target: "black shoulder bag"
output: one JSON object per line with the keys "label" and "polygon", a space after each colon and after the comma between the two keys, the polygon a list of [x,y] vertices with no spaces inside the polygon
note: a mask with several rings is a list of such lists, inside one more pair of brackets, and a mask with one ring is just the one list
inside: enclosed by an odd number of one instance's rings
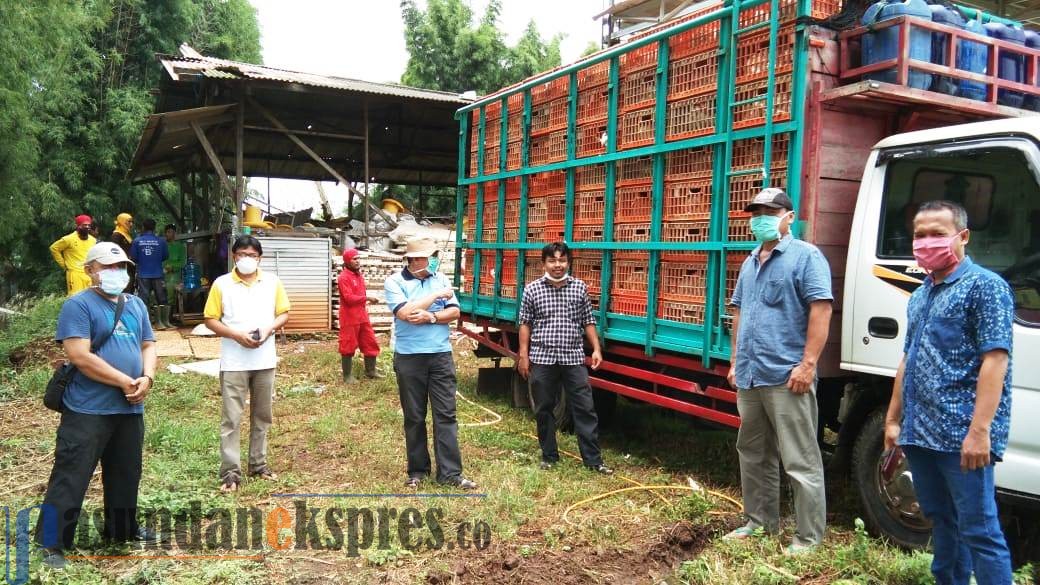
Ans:
{"label": "black shoulder bag", "polygon": [[[62,365],[57,368],[46,386],[43,402],[46,407],[57,412],[63,412],[63,396],[77,369],[70,361],[66,360]],[[125,295],[120,293],[115,312],[115,318],[113,328],[92,344],[90,349],[91,353],[96,353],[111,337],[121,318],[125,304]]]}

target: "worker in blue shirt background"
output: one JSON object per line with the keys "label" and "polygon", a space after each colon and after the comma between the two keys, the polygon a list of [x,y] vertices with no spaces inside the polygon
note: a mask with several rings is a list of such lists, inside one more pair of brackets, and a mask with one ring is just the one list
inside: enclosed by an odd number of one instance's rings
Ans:
{"label": "worker in blue shirt background", "polygon": [[[143,222],[144,232],[133,240],[130,249],[130,257],[137,265],[137,287],[138,295],[149,308],[158,329],[169,329],[173,328],[169,321],[170,308],[168,304],[167,293],[164,279],[165,275],[163,264],[168,259],[168,249],[166,241],[155,234],[156,220],[149,218]],[[151,297],[154,292],[156,304],[151,306]]]}

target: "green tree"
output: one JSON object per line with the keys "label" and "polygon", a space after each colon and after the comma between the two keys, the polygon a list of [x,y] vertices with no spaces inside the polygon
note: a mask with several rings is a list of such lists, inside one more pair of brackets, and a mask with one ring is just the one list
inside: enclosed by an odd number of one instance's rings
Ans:
{"label": "green tree", "polygon": [[155,60],[155,53],[175,53],[181,42],[189,42],[200,52],[224,58],[255,62],[260,58],[259,31],[255,11],[246,0],[167,0],[159,3],[146,0],[36,0],[30,3],[0,2],[0,254],[0,272],[19,281],[22,289],[62,289],[63,278],[46,250],[51,242],[72,229],[72,217],[82,212],[93,215],[103,237],[111,233],[114,215],[125,210],[140,218],[151,216],[161,223],[170,220],[148,188],[130,185],[125,177],[145,121],[153,106],[152,89],[158,84],[160,69]]}

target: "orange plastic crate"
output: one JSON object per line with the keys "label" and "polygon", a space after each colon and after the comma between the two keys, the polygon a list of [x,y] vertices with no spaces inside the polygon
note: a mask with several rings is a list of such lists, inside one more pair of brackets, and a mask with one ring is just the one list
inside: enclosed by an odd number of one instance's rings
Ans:
{"label": "orange plastic crate", "polygon": [[532,253],[530,252],[525,255],[525,284],[530,283],[542,277],[544,273],[544,267],[541,258],[541,251]]}
{"label": "orange plastic crate", "polygon": [[484,105],[485,117],[486,120],[496,120],[501,118],[501,99],[496,99]]}
{"label": "orange plastic crate", "polygon": [[[744,212],[744,208],[748,205],[755,195],[763,189],[763,177],[760,173],[752,175],[740,175],[732,177],[730,181],[729,207],[731,215],[735,212]],[[786,170],[775,171],[770,174],[769,186],[787,190],[787,174]]]}
{"label": "orange plastic crate", "polygon": [[620,61],[620,72],[622,76],[626,76],[633,72],[656,67],[658,63],[658,45],[655,41],[635,49],[630,50],[622,55]]}
{"label": "orange plastic crate", "polygon": [[620,186],[615,189],[615,216],[616,221],[635,222],[645,222],[650,221],[652,201],[652,183],[646,183]]}
{"label": "orange plastic crate", "polygon": [[562,223],[565,218],[566,200],[564,194],[552,194],[552,195],[530,198],[528,200],[528,225],[531,227],[541,226],[551,224]]}
{"label": "orange plastic crate", "polygon": [[[517,228],[519,225],[519,207],[520,201],[517,199],[507,199],[505,202],[505,209],[503,227],[508,228]],[[517,241],[515,238],[507,241]]]}
{"label": "orange plastic crate", "polygon": [[649,258],[647,253],[640,253],[641,259],[614,259],[612,268],[613,278],[611,286],[612,291],[616,288],[626,294],[646,293],[648,289]]}
{"label": "orange plastic crate", "polygon": [[530,153],[531,165],[535,166],[547,164],[564,160],[566,156],[567,135],[566,130],[561,130],[544,135],[531,138],[530,145]]}
{"label": "orange plastic crate", "polygon": [[[692,54],[708,50],[717,49],[719,45],[719,34],[720,26],[719,21],[716,20],[673,35],[669,38],[670,58],[674,60],[683,58]],[[703,12],[683,19],[679,22],[685,22],[703,14]]]}
{"label": "orange plastic crate", "polygon": [[649,154],[644,156],[622,159],[618,164],[616,180],[616,185],[623,185],[648,182],[652,179],[653,159]]}
{"label": "orange plastic crate", "polygon": [[[490,200],[485,200],[483,208],[483,226],[485,231],[492,228],[498,224],[498,204],[497,199],[492,199]],[[493,240],[485,240],[489,242]]]}
{"label": "orange plastic crate", "polygon": [[605,201],[604,191],[598,190],[592,191],[583,191],[575,194],[574,213],[574,223],[577,225],[602,225],[604,221]]}
{"label": "orange plastic crate", "polygon": [[544,224],[546,225],[529,227],[527,237],[527,242],[532,243],[542,243],[546,244],[556,242],[563,242],[565,233],[563,224]]}
{"label": "orange plastic crate", "polygon": [[519,227],[509,227],[503,226],[502,231],[502,242],[513,243],[519,242]]}
{"label": "orange plastic crate", "polygon": [[581,90],[578,92],[577,118],[576,123],[580,125],[589,123],[602,121],[607,118],[607,109],[609,94],[607,86],[597,86]]}
{"label": "orange plastic crate", "polygon": [[621,242],[649,242],[651,234],[650,224],[645,221],[640,223],[622,223],[614,226],[614,241]]}
{"label": "orange plastic crate", "polygon": [[500,146],[501,130],[501,125],[499,120],[496,120],[485,127],[484,141],[485,147],[495,147]]}
{"label": "orange plastic crate", "polygon": [[507,155],[506,170],[516,170],[521,167],[522,143],[521,141],[514,141],[507,144]]}
{"label": "orange plastic crate", "polygon": [[713,133],[716,113],[716,94],[712,92],[707,94],[685,98],[667,103],[666,115],[666,140],[671,141],[706,135]]}
{"label": "orange plastic crate", "polygon": [[661,297],[677,301],[684,301],[703,302],[706,294],[707,272],[707,256],[702,253],[669,253],[662,256],[660,268]]}
{"label": "orange plastic crate", "polygon": [[713,147],[707,146],[670,152],[666,154],[666,182],[693,178],[712,177]]}
{"label": "orange plastic crate", "polygon": [[[484,149],[484,167],[483,174],[486,175],[497,173],[499,169],[501,147],[495,146],[493,147],[488,147]],[[477,164],[477,151],[472,151],[470,158],[470,177],[476,176]]]}
{"label": "orange plastic crate", "polygon": [[[774,100],[772,116],[774,122],[790,120],[791,98],[792,83],[791,74],[775,76]],[[733,128],[737,129],[765,124],[766,108],[766,101],[762,100],[741,105],[733,108]],[[738,102],[766,95],[768,79],[762,79],[737,85],[733,101]]]}
{"label": "orange plastic crate", "polygon": [[749,221],[750,213],[742,212],[730,212],[728,223],[728,241],[749,241],[755,239],[751,232]]}
{"label": "orange plastic crate", "polygon": [[581,251],[573,254],[573,258],[570,268],[571,275],[583,281],[587,286],[590,292],[598,294],[600,289],[602,269],[602,256],[600,252],[588,251]]}
{"label": "orange plastic crate", "polygon": [[706,177],[675,181],[665,181],[663,215],[665,221],[688,219],[703,219],[709,217],[712,200],[712,177]]}
{"label": "orange plastic crate", "polygon": [[603,188],[605,185],[605,164],[597,164],[580,167],[576,170],[575,177],[575,189],[586,189]]}
{"label": "orange plastic crate", "polygon": [[[517,299],[517,284],[505,284],[503,283],[500,288],[500,292],[499,297],[506,299]],[[482,296],[493,296],[494,292],[494,283],[482,283],[479,285],[478,294]]]}
{"label": "orange plastic crate", "polygon": [[[742,83],[764,78],[768,75],[769,53],[769,28],[765,28],[742,35],[738,40],[737,45],[736,70],[736,83]],[[795,34],[793,24],[779,28],[777,36],[775,74],[792,72]]]}
{"label": "orange plastic crate", "polygon": [[726,294],[725,299],[727,304],[733,295],[742,265],[744,261],[748,256],[748,252],[729,252],[726,256],[725,278]]}
{"label": "orange plastic crate", "polygon": [[579,91],[588,88],[607,84],[609,77],[609,60],[604,60],[592,65],[580,69],[577,74]]}
{"label": "orange plastic crate", "polygon": [[709,240],[709,234],[710,228],[708,220],[695,220],[693,221],[668,221],[664,223],[662,233],[662,241],[673,242],[705,242]]}
{"label": "orange plastic crate", "polygon": [[552,171],[533,175],[529,180],[529,197],[536,197],[545,195],[565,192],[566,188],[566,175],[564,171]]}
{"label": "orange plastic crate", "polygon": [[[743,28],[755,24],[768,21],[770,17],[770,3],[763,4],[741,11],[739,19],[739,27]],[[841,11],[842,5],[842,0],[812,0],[809,16],[816,19],[824,19]],[[796,18],[798,0],[780,0],[780,22],[788,22]]]}
{"label": "orange plastic crate", "polygon": [[604,229],[602,224],[591,224],[589,225],[575,225],[573,231],[573,236],[572,241],[577,242],[603,242]]}
{"label": "orange plastic crate", "polygon": [[568,98],[560,98],[532,107],[530,132],[532,136],[535,136],[566,128],[567,124],[568,108]]}
{"label": "orange plastic crate", "polygon": [[718,51],[711,50],[706,52],[695,53],[679,59],[673,59],[669,65],[668,90],[668,99],[672,100],[711,92],[715,92],[717,86],[719,57]]}
{"label": "orange plastic crate", "polygon": [[598,155],[606,152],[606,133],[607,127],[605,122],[599,122],[578,127],[578,141],[576,151],[577,157],[585,157]]}
{"label": "orange plastic crate", "polygon": [[519,177],[512,177],[514,178],[505,179],[506,190],[505,188],[505,197],[507,200],[518,199],[520,198],[520,192],[521,182]]}
{"label": "orange plastic crate", "polygon": [[[760,137],[733,141],[731,169],[735,171],[762,168],[764,163],[764,151],[765,139]],[[771,169],[786,169],[788,159],[790,142],[790,134],[775,134],[771,143]]]}
{"label": "orange plastic crate", "polygon": [[608,311],[614,313],[625,315],[642,317],[646,317],[647,301],[645,295],[641,296],[625,296],[620,294],[620,290],[616,292],[612,288],[611,292]]}
{"label": "orange plastic crate", "polygon": [[656,97],[656,70],[648,69],[629,74],[622,78],[620,87],[619,100],[619,111],[624,112],[652,107]]}
{"label": "orange plastic crate", "polygon": [[704,321],[705,307],[703,302],[692,302],[684,300],[673,300],[662,298],[658,300],[657,313],[657,318],[667,320],[696,325],[702,325]]}
{"label": "orange plastic crate", "polygon": [[568,96],[569,78],[567,74],[550,81],[536,86],[531,89],[531,94],[532,104],[539,104],[563,97]]}
{"label": "orange plastic crate", "polygon": [[619,127],[619,149],[625,149],[632,148],[654,144],[654,107],[631,111],[622,115]]}
{"label": "orange plastic crate", "polygon": [[508,126],[507,131],[507,141],[511,143],[515,142],[519,143],[523,137],[522,113],[520,112],[515,113],[510,112],[507,122]]}

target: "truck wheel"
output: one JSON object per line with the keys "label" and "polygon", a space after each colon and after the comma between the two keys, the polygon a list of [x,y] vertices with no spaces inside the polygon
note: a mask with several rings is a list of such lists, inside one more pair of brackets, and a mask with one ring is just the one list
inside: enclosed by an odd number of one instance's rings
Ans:
{"label": "truck wheel", "polygon": [[601,428],[610,426],[614,418],[617,402],[618,395],[616,393],[596,388],[593,388],[593,398],[600,429]]}
{"label": "truck wheel", "polygon": [[[561,386],[558,390],[558,399],[554,411],[554,415],[557,430],[565,432],[570,432],[573,428],[573,423],[566,395]],[[536,413],[536,408],[534,395],[530,385],[528,385],[529,396],[529,402],[532,413]]]}
{"label": "truck wheel", "polygon": [[883,462],[884,426],[885,410],[879,409],[869,416],[860,431],[853,448],[852,469],[853,477],[861,502],[867,525],[875,535],[886,538],[896,545],[908,548],[923,548],[929,542],[931,527],[920,510],[913,488],[912,479],[906,459],[902,457],[890,475],[886,476],[882,469]]}

